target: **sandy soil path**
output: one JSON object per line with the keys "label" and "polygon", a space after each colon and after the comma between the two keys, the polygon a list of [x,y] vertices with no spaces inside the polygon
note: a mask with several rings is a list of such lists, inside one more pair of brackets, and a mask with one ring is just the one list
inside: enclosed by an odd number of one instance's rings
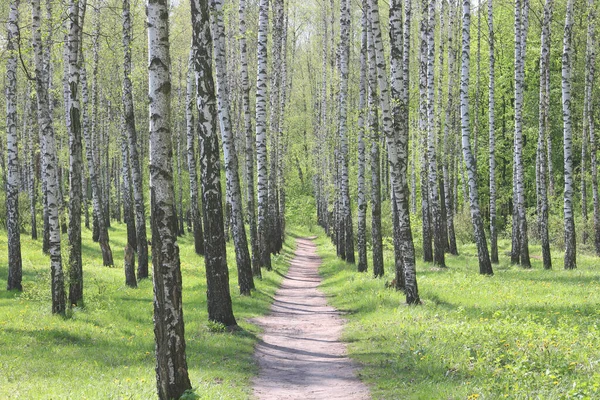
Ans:
{"label": "sandy soil path", "polygon": [[356,378],[356,367],[346,355],[346,346],[339,339],[344,323],[339,311],[327,305],[325,295],[316,289],[321,281],[318,270],[321,260],[316,254],[316,245],[310,239],[298,239],[296,255],[280,288],[276,293],[270,315],[253,320],[265,330],[254,354],[260,366],[260,374],[254,381],[254,395],[259,399],[370,399],[368,388]]}

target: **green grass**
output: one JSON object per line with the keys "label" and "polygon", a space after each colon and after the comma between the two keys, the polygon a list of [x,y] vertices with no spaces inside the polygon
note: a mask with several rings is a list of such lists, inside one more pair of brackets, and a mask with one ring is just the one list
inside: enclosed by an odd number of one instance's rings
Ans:
{"label": "green grass", "polygon": [[[566,271],[562,269],[562,253],[554,253],[556,268],[551,271],[543,271],[540,259],[532,258],[533,269],[527,270],[509,265],[507,241],[501,243],[501,264],[496,266],[494,277],[479,276],[475,245],[467,245],[460,247],[461,257],[447,256],[448,269],[442,270],[421,262],[417,265],[419,290],[423,304],[419,306],[406,306],[403,294],[392,289],[384,289],[384,283],[393,279],[391,254],[386,254],[386,278],[373,280],[371,269],[365,274],[355,273],[355,268],[336,259],[335,250],[327,237],[320,235],[318,241],[320,254],[324,261],[321,272],[325,278],[322,288],[330,295],[332,305],[349,312],[344,338],[349,344],[349,354],[362,365],[361,378],[370,385],[374,398],[391,399],[595,399],[600,398],[600,274],[597,258],[587,255],[578,256],[578,270]],[[531,255],[537,258],[541,254],[540,247],[531,246]]]}
{"label": "green grass", "polygon": [[[126,233],[124,225],[115,224],[109,231],[116,268],[103,267],[99,246],[91,241],[91,231],[84,231],[83,248],[85,307],[73,309],[70,318],[52,316],[50,307],[49,258],[41,253],[41,241],[31,241],[27,235],[22,235],[24,290],[21,294],[0,290],[0,399],[147,399],[155,397],[155,371],[152,296],[152,280],[143,280],[137,290],[125,287],[122,264]],[[259,330],[247,320],[268,312],[273,294],[286,271],[295,246],[292,230],[281,255],[273,258],[274,272],[263,272],[263,281],[256,281],[257,289],[250,298],[238,295],[234,250],[230,243],[227,248],[234,313],[242,330],[232,333],[216,333],[207,323],[206,300],[206,284],[203,259],[194,253],[192,235],[179,239],[183,280],[183,297],[188,366],[191,382],[197,394],[204,399],[226,399],[247,398],[250,394],[250,379],[258,372],[252,356]],[[5,284],[7,273],[7,253],[0,253],[0,280]],[[4,231],[0,236],[0,249],[6,249],[6,235]]]}

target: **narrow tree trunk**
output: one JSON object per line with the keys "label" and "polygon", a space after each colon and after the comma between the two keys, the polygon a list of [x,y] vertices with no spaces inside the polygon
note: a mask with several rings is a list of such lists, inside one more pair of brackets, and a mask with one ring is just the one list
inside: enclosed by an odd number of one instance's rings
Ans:
{"label": "narrow tree trunk", "polygon": [[563,140],[564,162],[564,228],[565,246],[564,269],[576,269],[576,236],[574,220],[573,203],[573,173],[572,130],[571,103],[572,47],[573,7],[573,0],[567,0],[567,6],[563,42],[562,65],[562,98],[563,120]]}
{"label": "narrow tree trunk", "polygon": [[22,290],[22,263],[19,221],[18,193],[19,191],[18,158],[17,111],[17,59],[16,44],[19,40],[18,17],[19,0],[11,0],[10,4],[9,19],[7,25],[7,46],[8,56],[6,68],[6,112],[7,155],[6,200],[6,210],[8,245],[8,271],[7,290]]}
{"label": "narrow tree trunk", "polygon": [[528,240],[525,197],[525,189],[523,159],[523,134],[522,130],[523,120],[523,102],[524,80],[524,61],[526,54],[526,41],[528,22],[529,4],[529,0],[517,0],[515,7],[515,89],[515,104],[514,102],[515,114],[514,153],[514,158],[516,166],[516,203],[518,218],[519,252],[520,263],[522,267],[527,268],[531,267],[529,255]]}
{"label": "narrow tree trunk", "polygon": [[227,265],[223,221],[223,214],[220,175],[219,145],[217,134],[217,100],[215,96],[214,83],[212,73],[212,40],[210,30],[208,5],[206,0],[191,0],[191,12],[193,33],[192,42],[192,58],[195,71],[197,96],[196,103],[199,111],[198,124],[200,143],[200,154],[202,177],[202,204],[204,221],[205,257],[207,284],[207,294],[208,316],[209,320],[221,323],[227,326],[236,326],[236,321],[233,313],[229,285],[229,275]]}
{"label": "narrow tree trunk", "polygon": [[255,140],[253,134],[250,107],[250,89],[248,73],[248,60],[246,40],[246,24],[245,20],[246,0],[240,0],[239,9],[240,56],[241,60],[242,98],[244,117],[245,145],[246,187],[247,214],[250,236],[250,244],[252,255],[252,270],[255,277],[262,278],[259,255],[259,246],[257,234],[256,219],[255,195],[254,172],[254,164]]}
{"label": "narrow tree trunk", "polygon": [[492,275],[493,272],[486,241],[483,220],[479,206],[477,182],[477,173],[470,144],[469,92],[470,46],[470,0],[463,0],[462,5],[462,48],[461,59],[460,104],[463,154],[468,175],[470,209],[474,230],[475,240],[478,250],[478,254],[480,274]]}
{"label": "narrow tree trunk", "polygon": [[238,276],[238,286],[242,295],[249,295],[254,286],[250,257],[244,224],[244,214],[242,204],[241,186],[239,179],[237,154],[235,147],[229,112],[229,90],[227,86],[226,74],[227,70],[224,27],[223,20],[223,0],[211,0],[211,18],[217,80],[217,90],[219,117],[220,122],[228,190],[231,207],[232,227],[233,238],[235,247]]}
{"label": "narrow tree trunk", "polygon": [[135,273],[135,255],[133,247],[126,243],[124,250],[124,269],[126,282],[126,285],[132,288],[137,288],[137,283]]}
{"label": "narrow tree trunk", "polygon": [[357,181],[358,187],[358,202],[357,241],[358,259],[357,270],[360,272],[366,272],[368,268],[367,255],[366,226],[367,201],[366,197],[365,168],[366,148],[364,138],[366,130],[365,124],[367,86],[367,48],[368,26],[367,22],[368,2],[363,0],[363,11],[361,21],[362,28],[361,37],[360,64],[359,104],[358,127],[358,177]]}
{"label": "narrow tree trunk", "polygon": [[[398,113],[394,113],[397,119],[393,120],[390,105],[390,99],[379,19],[379,8],[376,1],[371,0],[370,12],[372,31],[372,35],[376,53],[378,84],[380,92],[380,103],[384,130],[388,146],[388,157],[392,181],[392,188],[398,209],[398,215],[400,222],[400,228],[402,232],[403,257],[406,291],[406,300],[408,304],[420,304],[417,285],[414,252],[408,207],[408,185],[405,177],[408,159],[408,132],[405,124],[401,124],[408,116],[408,104],[399,105]],[[403,78],[407,78],[407,64],[403,65]],[[393,79],[398,80],[398,75]]]}
{"label": "narrow tree trunk", "polygon": [[[30,161],[28,166],[30,178],[28,188],[30,204],[31,224],[31,236],[32,240],[37,240],[38,236],[37,231],[37,213],[36,209],[37,201],[37,190],[36,171],[38,167],[39,157],[38,153],[35,152],[33,127],[34,127],[33,116],[35,111],[34,109],[35,105],[29,100],[26,111],[27,115],[26,121],[27,125],[27,139],[29,146]],[[28,86],[28,93],[30,93],[29,84]],[[31,97],[28,94],[28,100]]]}
{"label": "narrow tree trunk", "polygon": [[140,158],[138,154],[138,144],[133,101],[133,89],[130,77],[131,73],[131,28],[130,5],[129,0],[123,0],[123,40],[124,54],[123,71],[124,75],[123,80],[123,94],[122,98],[129,151],[129,158],[131,169],[133,196],[135,205],[135,220],[137,243],[138,266],[137,271],[138,279],[143,279],[148,277],[148,246],[144,196],[142,171],[140,165]]}
{"label": "narrow tree trunk", "polygon": [[55,139],[52,117],[49,108],[47,78],[44,71],[42,52],[43,52],[40,28],[40,0],[32,0],[32,42],[34,51],[37,103],[38,124],[44,143],[43,149],[44,165],[44,178],[46,182],[48,217],[49,248],[51,265],[51,282],[52,312],[58,314],[64,314],[66,309],[64,282],[64,276],[62,266],[58,205],[58,187]]}
{"label": "narrow tree trunk", "polygon": [[149,73],[150,157],[150,185],[152,228],[152,252],[154,299],[154,324],[156,356],[156,371],[158,396],[162,400],[178,398],[187,390],[191,389],[187,368],[182,305],[182,281],[180,267],[179,247],[177,243],[176,218],[172,211],[175,202],[173,191],[170,110],[171,85],[170,76],[169,31],[168,4],[162,0],[157,1],[149,0],[146,5],[148,29]]}
{"label": "narrow tree trunk", "polygon": [[83,299],[83,276],[81,246],[81,203],[82,189],[81,185],[82,165],[81,114],[79,99],[80,70],[78,57],[79,53],[81,36],[81,25],[85,12],[85,0],[81,3],[77,0],[70,0],[69,7],[68,61],[69,69],[69,94],[68,109],[69,117],[67,121],[69,130],[69,166],[70,170],[69,177],[70,182],[69,205],[69,305],[80,305]]}
{"label": "narrow tree trunk", "polygon": [[546,182],[547,180],[546,174],[547,170],[546,164],[545,141],[547,134],[549,137],[549,106],[550,94],[549,90],[550,68],[550,23],[552,19],[553,0],[546,0],[544,8],[544,14],[542,26],[540,64],[540,96],[539,103],[540,107],[539,120],[539,129],[537,149],[538,175],[538,197],[539,201],[538,214],[538,229],[541,241],[542,247],[543,264],[545,269],[552,269],[549,239],[548,224],[548,203]]}
{"label": "narrow tree trunk", "polygon": [[267,145],[266,141],[267,137],[266,115],[267,83],[267,46],[268,24],[268,0],[259,0],[259,21],[257,51],[257,72],[256,95],[256,136],[257,170],[258,212],[258,222],[257,231],[258,237],[260,266],[265,268],[271,271],[271,260],[267,240],[269,236],[268,227],[268,184],[267,161]]}
{"label": "narrow tree trunk", "polygon": [[131,176],[129,160],[129,153],[126,123],[123,118],[123,127],[121,130],[121,168],[120,173],[122,176],[122,184],[121,191],[123,203],[123,209],[124,221],[127,227],[127,244],[133,249],[137,249],[137,243],[135,221],[133,206],[132,190],[131,185]]}
{"label": "narrow tree trunk", "polygon": [[490,233],[491,263],[499,263],[498,254],[497,233],[496,220],[497,216],[496,207],[496,171],[495,148],[495,49],[493,21],[493,0],[488,0],[488,29],[489,51],[489,92],[488,113],[489,135],[489,188],[490,198],[489,202],[490,224]]}
{"label": "narrow tree trunk", "polygon": [[194,87],[193,82],[193,68],[192,59],[190,53],[186,83],[186,120],[187,142],[187,157],[190,186],[190,211],[194,236],[194,244],[195,252],[200,255],[204,255],[205,251],[201,216],[199,208],[198,188],[197,165],[194,144],[194,137],[195,133],[194,122],[194,98],[193,91]]}
{"label": "narrow tree trunk", "polygon": [[[587,187],[586,183],[587,177],[587,172],[585,165],[587,154],[587,142],[592,140],[593,130],[593,116],[592,95],[595,71],[596,52],[595,48],[596,44],[595,35],[595,9],[594,0],[588,0],[588,17],[585,71],[585,88],[583,118],[582,155],[581,163],[582,179],[581,187],[582,207],[582,216],[584,221],[583,234],[583,244],[587,242],[588,233],[587,226],[588,217],[587,206]],[[596,149],[590,148],[590,155]]]}
{"label": "narrow tree trunk", "polygon": [[380,143],[378,104],[377,83],[377,66],[374,41],[371,22],[370,11],[370,0],[363,0],[364,13],[367,13],[367,33],[369,65],[368,75],[369,85],[368,106],[369,110],[368,119],[371,141],[370,159],[371,169],[371,224],[373,271],[374,277],[380,277],[384,275],[383,252],[381,218],[381,199],[380,158],[379,141]]}

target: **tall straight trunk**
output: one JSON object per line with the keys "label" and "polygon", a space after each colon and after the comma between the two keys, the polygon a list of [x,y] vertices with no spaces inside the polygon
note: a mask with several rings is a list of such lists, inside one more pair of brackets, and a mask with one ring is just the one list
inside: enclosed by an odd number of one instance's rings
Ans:
{"label": "tall straight trunk", "polygon": [[367,14],[367,23],[365,26],[367,30],[368,54],[368,78],[369,82],[368,105],[368,123],[370,132],[371,144],[370,156],[371,172],[371,227],[372,245],[373,273],[375,277],[380,277],[384,275],[383,251],[381,219],[381,187],[380,156],[379,141],[380,143],[379,122],[377,84],[377,66],[370,14],[370,0],[363,0],[363,12]]}
{"label": "tall straight trunk", "polygon": [[491,263],[499,263],[498,255],[497,232],[496,220],[497,216],[496,207],[496,171],[495,148],[495,49],[493,19],[493,0],[488,0],[488,29],[489,51],[489,90],[488,113],[489,137],[489,189],[490,197],[489,204],[490,226],[490,233]]}
{"label": "tall straight trunk", "polygon": [[352,219],[349,187],[348,164],[347,114],[348,78],[348,73],[350,49],[349,41],[350,27],[350,4],[349,0],[341,0],[340,5],[340,36],[339,59],[340,86],[339,95],[339,114],[338,118],[339,124],[340,157],[341,165],[341,174],[340,187],[341,203],[340,230],[344,229],[344,244],[346,261],[350,263],[355,263],[354,248],[354,238],[352,224]]}
{"label": "tall straight trunk", "polygon": [[565,246],[564,269],[576,269],[576,236],[574,220],[573,201],[573,167],[571,97],[572,61],[572,38],[573,16],[573,0],[568,0],[566,12],[563,42],[562,65],[562,99],[563,121],[563,140],[564,162],[564,228]]}
{"label": "tall straight trunk", "polygon": [[37,100],[37,110],[38,124],[44,144],[43,148],[44,166],[44,179],[46,183],[48,218],[49,248],[51,267],[51,283],[52,313],[64,314],[66,309],[64,281],[64,276],[62,265],[58,205],[58,187],[55,139],[52,117],[49,109],[48,92],[48,77],[44,71],[43,52],[40,28],[40,0],[32,0],[32,42],[34,51],[35,73]]}
{"label": "tall straight trunk", "polygon": [[239,23],[241,70],[242,98],[244,117],[245,147],[246,196],[247,206],[247,214],[250,237],[250,244],[252,256],[252,269],[254,277],[262,278],[259,257],[259,247],[257,233],[256,218],[254,172],[254,155],[255,149],[250,107],[250,89],[248,71],[248,60],[246,40],[246,0],[240,0],[239,9]]}
{"label": "tall straight trunk", "polygon": [[481,57],[481,15],[482,5],[478,3],[477,10],[477,31],[476,64],[475,100],[474,109],[473,141],[473,152],[475,164],[476,170],[477,168],[479,149],[480,121],[481,89],[480,91]]}
{"label": "tall straight trunk", "polygon": [[365,169],[366,159],[365,132],[366,134],[365,124],[367,85],[367,39],[368,35],[367,31],[368,27],[367,22],[368,3],[363,0],[363,11],[361,19],[362,30],[361,35],[360,68],[359,101],[358,130],[358,177],[357,181],[358,187],[358,196],[357,203],[358,209],[357,232],[357,241],[358,259],[357,270],[360,272],[366,272],[368,268],[367,255],[366,226],[367,201],[366,194]]}
{"label": "tall straight trunk", "polygon": [[493,271],[488,251],[483,221],[479,206],[477,182],[477,171],[475,167],[474,158],[471,150],[470,139],[469,96],[470,49],[470,0],[463,0],[462,5],[462,42],[460,88],[460,105],[463,155],[468,175],[470,208],[474,231],[475,240],[478,250],[478,255],[480,274],[492,275]]}
{"label": "tall straight trunk", "polygon": [[230,119],[229,92],[226,74],[227,70],[225,40],[225,33],[223,21],[223,0],[211,0],[211,19],[217,80],[217,90],[218,106],[226,174],[232,217],[232,234],[235,247],[238,276],[238,286],[242,295],[250,295],[250,291],[254,288],[254,284],[244,222],[241,188],[238,169],[238,161]]}
{"label": "tall straight trunk", "polygon": [[420,141],[420,155],[421,167],[420,171],[421,193],[422,237],[423,249],[423,260],[426,262],[433,262],[432,231],[429,182],[428,175],[429,168],[428,157],[428,138],[427,134],[428,128],[428,111],[427,72],[428,45],[427,36],[429,22],[428,21],[429,0],[421,0],[421,19],[419,25],[419,65],[418,69],[419,77],[419,108],[418,125]]}
{"label": "tall straight trunk", "polygon": [[515,78],[514,91],[515,101],[514,105],[515,113],[514,156],[516,167],[516,194],[518,221],[519,250],[520,266],[527,268],[531,267],[529,255],[525,197],[525,189],[523,159],[523,115],[523,102],[524,80],[525,71],[524,67],[526,52],[526,41],[528,26],[529,0],[517,0],[515,7],[515,70],[514,74]]}
{"label": "tall straight trunk", "polygon": [[129,158],[131,169],[131,176],[132,190],[135,206],[135,221],[136,231],[138,264],[137,273],[138,279],[143,279],[148,277],[148,246],[144,196],[142,171],[140,165],[140,158],[138,154],[138,143],[133,100],[133,88],[130,76],[131,74],[131,28],[130,5],[129,0],[123,0],[123,10],[122,14],[123,22],[123,46],[124,50],[123,73],[123,93],[122,98],[125,122],[129,151]]}
{"label": "tall straight trunk", "polygon": [[[414,252],[408,207],[408,188],[406,174],[408,159],[408,133],[405,122],[408,117],[408,103],[401,104],[393,120],[390,105],[390,97],[388,85],[379,18],[379,8],[376,1],[371,0],[370,15],[373,39],[376,57],[378,84],[380,92],[380,103],[384,130],[388,147],[388,158],[392,182],[391,188],[394,192],[402,237],[406,300],[408,304],[420,304],[416,275]],[[407,64],[403,64],[403,78],[407,78]],[[397,82],[401,77],[396,76],[392,78]]]}
{"label": "tall straight trunk", "polygon": [[[178,122],[174,125],[177,130],[177,141],[176,148],[177,152],[176,159],[178,182],[178,200],[177,204],[178,220],[178,236],[183,236],[185,233],[183,203],[183,188],[182,165],[182,141],[183,129],[181,121],[181,118],[178,118]],[[182,105],[182,88],[181,65],[180,61],[179,72],[178,93],[179,105],[177,114],[181,111]]]}
{"label": "tall straight trunk", "polygon": [[266,105],[267,95],[267,46],[268,24],[268,0],[259,0],[259,21],[257,51],[257,72],[256,95],[256,131],[257,175],[258,207],[258,221],[257,228],[260,266],[265,268],[271,271],[271,260],[267,240],[269,236],[268,227],[268,200],[267,145]]}
{"label": "tall straight trunk", "polygon": [[546,165],[545,140],[549,133],[550,67],[550,23],[552,19],[553,0],[546,0],[544,8],[544,13],[542,26],[540,60],[540,92],[539,103],[540,107],[539,118],[539,130],[537,148],[537,156],[536,160],[538,165],[537,169],[538,195],[538,229],[541,241],[542,247],[543,264],[545,269],[552,269],[549,239],[548,224],[548,207],[547,188],[546,183],[547,179],[546,174],[547,169]]}
{"label": "tall straight trunk", "polygon": [[516,168],[517,170],[517,165],[513,152],[513,162],[512,197],[512,221],[511,244],[511,264],[519,264],[520,260],[520,247],[519,222],[518,207],[517,190],[516,179],[517,175]]}
{"label": "tall straight trunk", "polygon": [[233,313],[229,285],[229,275],[227,266],[220,175],[219,146],[217,132],[217,105],[212,70],[212,40],[210,30],[208,0],[191,0],[191,13],[193,33],[192,40],[192,57],[194,68],[197,97],[196,106],[199,112],[198,125],[200,143],[199,147],[202,177],[202,200],[205,246],[205,257],[207,288],[208,319],[229,326],[236,326],[236,321]]}
{"label": "tall straight trunk", "polygon": [[69,178],[70,182],[69,205],[69,305],[79,305],[83,299],[83,276],[81,246],[81,206],[82,188],[81,184],[82,168],[82,147],[81,112],[79,98],[80,71],[78,58],[81,38],[81,25],[85,11],[85,0],[81,3],[77,0],[69,0],[69,32],[68,36],[69,94],[68,109],[69,117],[67,121],[69,125]]}
{"label": "tall straight trunk", "polygon": [[454,196],[457,192],[452,178],[456,178],[456,174],[452,173],[454,166],[454,139],[455,131],[453,121],[455,114],[455,93],[456,58],[457,60],[455,36],[456,16],[455,7],[450,3],[449,10],[449,20],[447,33],[448,47],[448,80],[447,84],[448,100],[446,104],[445,111],[443,150],[444,155],[442,169],[443,173],[446,211],[448,235],[448,252],[454,255],[458,255],[454,225],[454,216],[456,207]]}
{"label": "tall straight trunk", "polygon": [[165,0],[149,0],[146,5],[148,29],[148,53],[150,137],[150,179],[153,281],[154,293],[154,322],[157,389],[160,400],[178,398],[187,390],[191,389],[191,384],[188,376],[184,332],[184,323],[182,305],[182,283],[179,250],[176,231],[177,217],[172,212],[174,203],[171,136],[170,103],[171,89],[170,70],[168,4]]}
{"label": "tall straight trunk", "polygon": [[594,0],[588,0],[588,18],[585,71],[585,86],[583,118],[582,157],[581,163],[582,179],[582,216],[584,220],[583,243],[586,243],[588,234],[587,227],[587,204],[586,185],[587,171],[585,168],[585,158],[587,158],[586,147],[588,140],[590,141],[590,155],[596,150],[592,146],[592,140],[595,145],[595,138],[593,138],[593,117],[592,94],[594,82],[596,55],[595,18],[596,14]]}
{"label": "tall straight trunk", "polygon": [[[47,30],[44,35],[47,39],[47,43],[45,46],[40,40],[40,45],[44,47],[42,57],[42,65],[41,70],[47,78],[45,81],[48,92],[51,92],[52,82],[52,76],[51,69],[52,65],[50,57],[52,50],[52,30],[53,24],[47,23]],[[44,253],[50,254],[50,218],[48,204],[48,193],[47,182],[45,178],[42,179],[43,227],[43,241],[42,248]],[[46,0],[46,21],[52,21],[52,5],[51,0]],[[53,114],[53,103],[48,93],[47,100],[49,114],[51,119]],[[46,153],[45,147],[45,141],[42,137],[43,133],[40,128],[40,145],[42,154]],[[42,155],[42,171],[46,171],[48,167],[46,164],[46,158]],[[38,127],[39,129],[39,120]]]}
{"label": "tall straight trunk", "polygon": [[[108,230],[105,222],[104,213],[101,176],[100,175],[100,164],[98,155],[100,151],[98,107],[98,88],[97,79],[99,30],[95,27],[93,37],[93,48],[94,50],[92,78],[92,94],[91,103],[92,107],[91,124],[87,113],[85,105],[88,104],[89,97],[87,81],[87,76],[82,49],[80,47],[81,69],[82,101],[83,107],[82,109],[84,138],[86,150],[86,156],[92,190],[92,201],[94,212],[94,224],[97,228],[97,240],[101,248],[104,266],[110,266],[114,265],[112,252],[109,242]],[[94,25],[98,25],[97,5],[95,3]]]}
{"label": "tall straight trunk", "polygon": [[[127,244],[133,249],[137,249],[137,242],[135,220],[133,207],[133,203],[131,183],[131,172],[129,160],[129,153],[126,123],[123,119],[123,126],[120,140],[121,142],[121,169],[119,173],[122,177],[122,185],[120,189],[123,202],[123,211],[124,221],[127,227]],[[117,189],[119,189],[117,184]]]}
{"label": "tall straight trunk", "polygon": [[17,59],[16,44],[19,40],[19,33],[18,24],[19,16],[18,12],[19,0],[11,0],[10,4],[9,19],[7,25],[7,46],[8,56],[6,68],[6,106],[7,160],[6,195],[6,210],[8,245],[8,271],[7,290],[22,290],[22,265],[21,246],[19,226],[19,209],[18,204],[19,180],[17,120]]}
{"label": "tall straight trunk", "polygon": [[590,158],[592,181],[593,213],[594,225],[594,240],[596,255],[600,255],[600,208],[598,192],[597,165],[597,147],[595,135],[595,124],[592,111],[591,93],[595,83],[595,74],[596,52],[595,44],[597,43],[595,26],[596,18],[596,10],[593,0],[588,0],[588,24],[587,39],[586,62],[586,97],[588,97],[588,106],[587,119],[583,123],[588,125],[588,131],[590,143]]}
{"label": "tall straight trunk", "polygon": [[449,245],[446,201],[445,186],[445,177],[444,173],[445,155],[443,151],[444,129],[442,115],[444,111],[443,103],[448,96],[444,96],[444,87],[443,83],[444,79],[445,57],[445,51],[446,33],[445,28],[446,22],[445,18],[446,10],[445,11],[446,3],[442,1],[439,8],[439,29],[440,33],[439,38],[439,52],[438,56],[439,62],[439,72],[437,78],[437,88],[436,103],[437,111],[434,118],[436,131],[435,135],[436,141],[437,163],[437,175],[439,191],[439,200],[441,219],[441,234],[444,253],[449,251]]}
{"label": "tall straight trunk", "polygon": [[428,180],[427,187],[429,191],[429,209],[431,221],[433,223],[434,249],[433,259],[434,265],[441,267],[446,267],[445,262],[445,239],[446,233],[443,228],[444,226],[441,212],[438,181],[438,170],[436,148],[437,141],[434,120],[435,116],[434,75],[435,46],[434,37],[435,13],[435,4],[431,3],[427,8],[428,20],[426,32],[427,52],[426,84],[427,88],[427,138]]}
{"label": "tall straight trunk", "polygon": [[[28,99],[26,110],[27,116],[26,120],[27,126],[26,130],[27,132],[27,139],[30,157],[28,168],[30,178],[28,184],[28,190],[30,203],[31,225],[31,236],[32,240],[37,240],[38,236],[37,229],[37,214],[36,210],[37,200],[37,186],[36,173],[38,158],[36,155],[34,144],[34,123],[33,119],[35,110],[34,109],[35,105],[30,101],[30,95],[28,95]],[[30,93],[30,89],[28,84],[28,93]]]}
{"label": "tall straight trunk", "polygon": [[204,255],[205,251],[201,216],[199,208],[198,187],[197,165],[194,144],[195,129],[194,122],[193,70],[192,58],[190,52],[190,59],[188,65],[188,69],[186,81],[186,108],[185,113],[186,117],[187,145],[187,158],[189,175],[190,195],[190,209],[194,238],[194,244],[195,252],[200,255]]}

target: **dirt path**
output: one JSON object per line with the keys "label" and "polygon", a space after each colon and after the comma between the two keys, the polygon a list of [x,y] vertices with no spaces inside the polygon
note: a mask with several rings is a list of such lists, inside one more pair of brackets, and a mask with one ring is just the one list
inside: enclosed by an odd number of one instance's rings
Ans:
{"label": "dirt path", "polygon": [[356,378],[356,368],[346,355],[346,347],[339,339],[344,323],[336,309],[327,305],[325,295],[316,289],[321,281],[317,271],[321,261],[316,254],[316,247],[310,239],[298,239],[296,255],[280,288],[276,293],[270,315],[253,320],[265,330],[254,354],[260,366],[260,374],[254,381],[254,395],[259,399],[370,399],[368,388]]}

